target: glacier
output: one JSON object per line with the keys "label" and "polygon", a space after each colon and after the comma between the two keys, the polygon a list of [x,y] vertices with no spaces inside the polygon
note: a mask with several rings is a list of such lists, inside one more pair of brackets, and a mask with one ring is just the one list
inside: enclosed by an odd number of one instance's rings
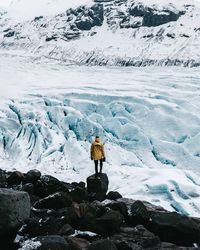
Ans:
{"label": "glacier", "polygon": [[145,200],[164,207],[169,210],[199,217],[200,213],[200,148],[199,144],[200,132],[200,79],[198,66],[200,65],[199,32],[200,2],[196,1],[177,0],[176,2],[157,0],[114,0],[108,1],[94,0],[45,0],[41,1],[13,0],[10,4],[0,1],[0,168],[8,170],[16,169],[25,172],[33,168],[39,169],[44,174],[50,174],[64,181],[83,181],[94,172],[93,162],[89,158],[90,144],[97,132],[105,144],[107,160],[103,169],[109,176],[111,190],[119,191],[124,197]]}
{"label": "glacier", "polygon": [[110,189],[119,191],[124,197],[145,200],[161,205],[171,211],[175,210],[182,213],[196,216],[200,216],[200,181],[199,177],[200,151],[199,143],[200,129],[199,104],[200,100],[199,73],[197,68],[169,67],[165,68],[152,66],[144,68],[131,67],[104,67],[70,66],[55,61],[37,62],[32,58],[11,55],[4,52],[0,56],[0,168],[10,170],[16,169],[25,172],[33,168],[39,169],[42,173],[51,174],[64,181],[84,181],[86,177],[94,172],[94,166],[89,156],[90,144],[97,132],[105,144],[107,159],[104,168],[110,179]]}

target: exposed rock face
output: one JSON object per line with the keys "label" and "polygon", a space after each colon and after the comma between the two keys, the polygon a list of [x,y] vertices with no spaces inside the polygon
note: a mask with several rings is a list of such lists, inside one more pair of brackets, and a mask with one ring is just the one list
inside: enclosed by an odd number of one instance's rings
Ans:
{"label": "exposed rock face", "polygon": [[87,178],[87,190],[91,199],[93,200],[97,200],[101,201],[105,199],[107,191],[108,191],[108,187],[109,183],[108,178],[106,174],[99,174],[97,179],[94,174],[93,175]]}
{"label": "exposed rock face", "polygon": [[29,218],[30,214],[30,199],[27,193],[23,192],[20,192],[9,189],[0,189],[0,241],[12,241],[20,227],[24,224],[25,220]]}
{"label": "exposed rock face", "polygon": [[141,26],[153,27],[161,25],[169,22],[176,21],[177,21],[180,16],[186,13],[182,11],[177,11],[176,9],[172,10],[164,9],[161,11],[156,10],[158,9],[152,9],[154,8],[147,7],[141,4],[136,3],[138,4],[133,3],[131,7],[130,7],[128,11],[131,16],[137,17],[141,17],[142,19]]}
{"label": "exposed rock face", "polygon": [[[200,13],[198,6],[190,5],[178,5],[168,2],[161,4],[153,4],[147,1],[122,0],[94,0],[94,5],[82,5],[73,9],[71,8],[55,16],[38,16],[31,20],[13,25],[9,23],[6,15],[4,12],[0,21],[0,27],[6,26],[2,30],[3,38],[0,46],[4,49],[14,49],[19,48],[23,50],[34,51],[38,56],[52,58],[66,62],[72,62],[85,65],[104,65],[127,66],[145,66],[154,64],[159,65],[170,65],[199,66],[200,62],[196,57],[197,53],[192,53],[191,52],[190,46],[194,46],[194,40],[187,38],[195,37],[196,40],[200,39],[199,33],[198,20]],[[103,44],[99,45],[99,39],[95,39],[97,34],[102,33],[108,46]],[[88,42],[87,49],[77,43],[75,45],[72,41],[85,38],[84,42]],[[113,39],[115,34],[121,45]],[[155,50],[156,44],[161,51]],[[42,43],[38,49],[38,41]],[[123,43],[124,39],[126,39],[127,43]],[[183,45],[188,41],[187,46]],[[179,44],[183,44],[180,49]],[[189,57],[187,52],[191,53]],[[184,30],[181,26],[186,27]],[[29,37],[33,37],[30,41]],[[109,38],[106,38],[107,33]],[[190,22],[192,25],[188,26]]]}
{"label": "exposed rock face", "polygon": [[98,4],[91,6],[91,9],[87,9],[83,7],[76,10],[75,15],[77,15],[75,23],[78,29],[81,30],[90,30],[92,27],[97,26],[101,26],[103,22],[104,17],[103,12],[103,5],[99,4]]}

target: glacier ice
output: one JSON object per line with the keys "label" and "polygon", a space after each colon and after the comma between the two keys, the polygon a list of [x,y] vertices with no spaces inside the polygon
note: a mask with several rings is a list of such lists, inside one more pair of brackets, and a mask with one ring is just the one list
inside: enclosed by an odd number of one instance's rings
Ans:
{"label": "glacier ice", "polygon": [[110,189],[120,191],[124,197],[147,200],[156,204],[160,204],[170,210],[174,210],[199,217],[200,193],[199,166],[200,162],[198,141],[200,132],[199,103],[200,95],[198,70],[176,68],[176,75],[173,68],[164,68],[152,67],[144,69],[136,68],[102,67],[71,67],[51,62],[38,64],[25,58],[1,55],[0,70],[0,167],[8,170],[17,169],[25,172],[33,168],[40,169],[43,173],[53,175],[62,180],[69,181],[82,181],[95,170],[93,164],[89,157],[90,144],[97,133],[101,136],[107,152],[107,160],[103,170],[108,173],[110,181]]}

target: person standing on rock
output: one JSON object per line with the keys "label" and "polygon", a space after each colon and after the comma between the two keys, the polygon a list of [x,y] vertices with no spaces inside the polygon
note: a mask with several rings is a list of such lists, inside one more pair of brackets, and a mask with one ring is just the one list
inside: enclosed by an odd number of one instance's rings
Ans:
{"label": "person standing on rock", "polygon": [[102,173],[103,163],[105,160],[105,155],[104,146],[101,142],[99,136],[96,136],[94,141],[91,146],[91,160],[94,160],[95,168],[95,175],[97,178],[98,174],[98,166],[100,162],[100,173]]}

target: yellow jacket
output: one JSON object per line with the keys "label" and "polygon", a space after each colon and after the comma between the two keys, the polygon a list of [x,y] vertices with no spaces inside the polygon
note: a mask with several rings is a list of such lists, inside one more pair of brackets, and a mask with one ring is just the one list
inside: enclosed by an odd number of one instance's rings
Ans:
{"label": "yellow jacket", "polygon": [[99,140],[96,140],[92,143],[91,148],[91,159],[94,160],[99,160],[105,157],[104,146]]}

